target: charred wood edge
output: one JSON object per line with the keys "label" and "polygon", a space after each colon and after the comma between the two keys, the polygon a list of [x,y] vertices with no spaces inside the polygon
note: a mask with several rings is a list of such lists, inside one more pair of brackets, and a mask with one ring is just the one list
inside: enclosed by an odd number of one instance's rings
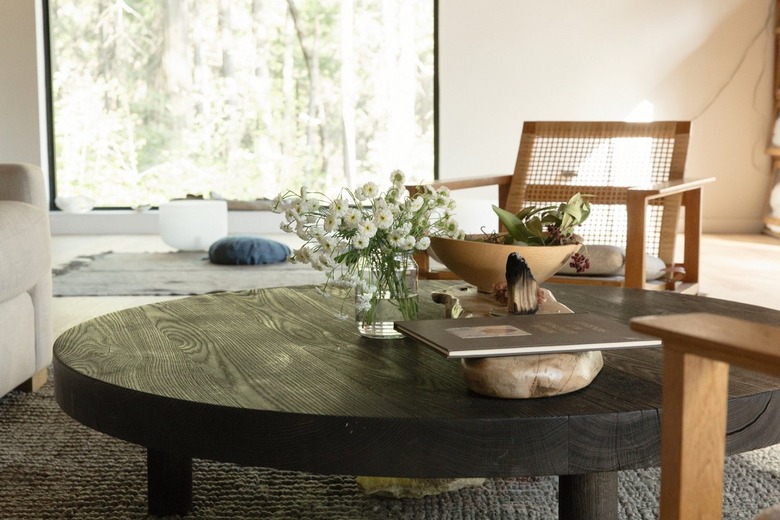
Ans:
{"label": "charred wood edge", "polygon": [[511,314],[535,314],[538,310],[538,285],[533,275],[524,258],[515,252],[513,252],[508,255],[506,266],[507,294],[507,311]]}

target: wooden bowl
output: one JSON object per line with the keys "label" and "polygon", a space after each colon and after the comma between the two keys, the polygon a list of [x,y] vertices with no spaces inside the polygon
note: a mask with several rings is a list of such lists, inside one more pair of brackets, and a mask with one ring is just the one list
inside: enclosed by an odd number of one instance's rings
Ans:
{"label": "wooden bowl", "polygon": [[505,276],[507,258],[510,253],[516,252],[524,258],[537,282],[543,283],[567,263],[571,255],[578,251],[581,245],[577,244],[557,246],[520,246],[499,244],[468,240],[461,240],[438,237],[431,237],[430,252],[432,257],[443,264],[454,273],[465,281],[477,287],[479,292],[492,292],[494,284],[507,280]]}

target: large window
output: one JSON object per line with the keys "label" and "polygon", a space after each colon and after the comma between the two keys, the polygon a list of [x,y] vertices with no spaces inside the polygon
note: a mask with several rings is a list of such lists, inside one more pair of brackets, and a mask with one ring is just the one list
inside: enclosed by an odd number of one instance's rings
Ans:
{"label": "large window", "polygon": [[69,196],[82,195],[94,199],[99,207],[128,207],[158,203],[191,194],[246,200],[275,196],[281,189],[303,185],[328,192],[340,185],[352,186],[370,179],[385,182],[391,169],[404,169],[410,181],[432,179],[434,166],[433,0],[48,0],[49,13],[56,194]]}

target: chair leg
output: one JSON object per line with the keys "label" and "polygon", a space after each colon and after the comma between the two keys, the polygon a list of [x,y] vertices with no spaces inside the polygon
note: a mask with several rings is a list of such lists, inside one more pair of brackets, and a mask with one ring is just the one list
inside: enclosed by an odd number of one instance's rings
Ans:
{"label": "chair leg", "polygon": [[703,518],[721,518],[721,510],[724,464],[729,365],[725,362],[708,359],[673,349],[673,340],[665,340],[662,436],[661,445],[661,483],[660,514],[661,520],[691,520]]}
{"label": "chair leg", "polygon": [[18,389],[22,391],[31,393],[36,392],[47,382],[48,378],[48,368],[44,368],[37,372],[30,378],[19,385]]}
{"label": "chair leg", "polygon": [[427,279],[429,272],[430,274],[429,256],[426,251],[419,251],[414,254],[414,259],[418,266],[418,274],[421,279]]}

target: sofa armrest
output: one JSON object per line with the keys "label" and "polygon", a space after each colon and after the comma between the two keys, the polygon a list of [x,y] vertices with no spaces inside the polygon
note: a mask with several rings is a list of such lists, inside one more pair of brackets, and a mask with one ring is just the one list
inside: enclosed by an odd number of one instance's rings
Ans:
{"label": "sofa armrest", "polygon": [[48,212],[48,203],[43,174],[39,167],[31,164],[19,163],[0,164],[0,200],[17,201],[31,204],[43,210]]}

